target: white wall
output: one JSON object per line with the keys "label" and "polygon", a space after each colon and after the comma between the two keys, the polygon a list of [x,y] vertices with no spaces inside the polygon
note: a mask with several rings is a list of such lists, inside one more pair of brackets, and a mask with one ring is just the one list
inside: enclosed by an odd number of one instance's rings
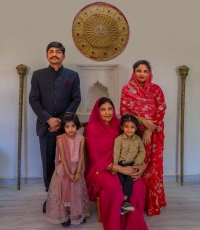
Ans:
{"label": "white wall", "polygon": [[[186,84],[185,138],[185,175],[200,174],[200,156],[199,152],[200,146],[199,135],[200,131],[200,109],[199,105],[200,97],[199,87],[200,83],[200,33],[199,26],[200,16],[199,12],[200,6],[200,0],[183,1],[179,0],[156,0],[152,1],[146,0],[137,1],[131,0],[107,0],[107,2],[119,8],[127,18],[130,28],[130,38],[127,46],[123,53],[114,59],[106,62],[106,64],[120,64],[119,85],[119,93],[124,84],[129,80],[132,70],[133,63],[140,59],[148,59],[153,66],[154,82],[161,86],[166,96],[167,110],[165,121],[166,127],[165,132],[166,136],[164,158],[164,169],[165,175],[176,175],[178,168],[179,156],[180,87],[181,81],[176,69],[181,65],[187,65],[190,69]],[[28,103],[28,97],[32,72],[37,69],[46,67],[48,63],[45,56],[45,50],[48,43],[54,40],[62,42],[66,49],[66,58],[63,65],[77,71],[76,64],[103,64],[91,60],[83,56],[76,48],[73,42],[71,32],[73,19],[80,9],[94,1],[87,0],[75,1],[69,0],[0,0],[0,106],[1,110],[0,125],[1,130],[0,139],[0,177],[17,177],[17,147],[18,125],[18,104],[19,78],[15,67],[20,64],[28,66],[28,73],[25,78],[24,95],[24,116],[22,152],[22,176],[33,177],[42,175],[42,171],[38,140],[35,131],[36,118]]]}

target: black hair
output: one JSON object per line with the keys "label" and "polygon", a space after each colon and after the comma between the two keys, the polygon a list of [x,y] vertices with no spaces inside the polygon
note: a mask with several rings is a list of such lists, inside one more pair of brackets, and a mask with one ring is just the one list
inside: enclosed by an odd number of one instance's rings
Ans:
{"label": "black hair", "polygon": [[151,70],[151,66],[149,62],[145,60],[140,60],[136,62],[133,66],[134,73],[135,71],[135,70],[138,66],[142,64],[145,65],[146,65],[146,66],[150,72]]}
{"label": "black hair", "polygon": [[112,100],[106,97],[103,97],[99,100],[98,105],[99,109],[101,106],[107,102],[110,103],[114,108],[114,105],[112,101],[110,101]]}
{"label": "black hair", "polygon": [[78,117],[75,113],[69,112],[65,113],[61,116],[61,128],[63,128],[64,130],[66,123],[67,122],[68,122],[72,121],[75,125],[77,127],[77,131],[81,126],[81,124]]}
{"label": "black hair", "polygon": [[[134,116],[130,114],[126,114],[121,117],[120,127],[122,127],[125,122],[130,122],[134,123],[137,129],[135,133],[135,135],[136,133],[139,137],[141,133],[140,132],[139,127],[139,123],[138,119]],[[123,130],[121,130],[121,133],[123,133]]]}
{"label": "black hair", "polygon": [[46,53],[48,53],[48,50],[52,47],[53,47],[57,48],[61,50],[64,55],[65,53],[65,47],[59,42],[54,41],[54,42],[49,43],[46,49]]}

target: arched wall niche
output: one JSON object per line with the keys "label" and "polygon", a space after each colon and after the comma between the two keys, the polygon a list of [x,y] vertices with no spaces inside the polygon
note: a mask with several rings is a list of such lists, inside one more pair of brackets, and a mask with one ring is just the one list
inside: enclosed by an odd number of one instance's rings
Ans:
{"label": "arched wall niche", "polygon": [[108,98],[110,97],[108,91],[108,89],[102,85],[102,84],[97,81],[94,85],[89,87],[86,95],[86,113],[91,113],[93,106],[98,98],[104,97],[108,97]]}
{"label": "arched wall niche", "polygon": [[83,114],[88,115],[90,114],[95,102],[98,98],[103,97],[103,96],[108,97],[112,100],[115,105],[117,113],[118,113],[119,109],[118,86],[118,81],[119,65],[78,65],[78,71],[80,79],[81,93],[81,101],[80,105],[78,109],[78,114],[85,115]]}

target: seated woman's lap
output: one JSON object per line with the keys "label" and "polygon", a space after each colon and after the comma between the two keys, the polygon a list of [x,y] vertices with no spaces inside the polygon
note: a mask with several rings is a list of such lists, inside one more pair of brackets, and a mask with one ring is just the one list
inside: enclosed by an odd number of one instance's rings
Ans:
{"label": "seated woman's lap", "polygon": [[135,207],[136,207],[139,212],[142,213],[144,212],[145,202],[145,195],[146,193],[145,186],[144,186],[142,178],[139,179],[135,181],[134,181],[133,185],[132,196],[128,199],[130,199],[130,203]]}
{"label": "seated woman's lap", "polygon": [[113,176],[111,174],[109,171],[106,170],[101,172],[98,176],[98,180],[99,186],[100,191],[98,191],[100,200],[100,213],[102,221],[104,228],[104,230],[112,230],[110,229],[120,230],[120,221],[121,211],[120,213],[121,206],[123,199],[123,194],[118,176],[117,175]]}
{"label": "seated woman's lap", "polygon": [[126,214],[123,216],[121,216],[121,229],[130,230],[145,230],[149,229],[147,227],[143,216],[145,204],[145,188],[142,179],[137,179],[139,180],[134,181],[133,186],[132,195],[129,199],[129,200],[131,204],[135,209],[135,211],[131,211]]}
{"label": "seated woman's lap", "polygon": [[[121,214],[121,207],[124,196],[118,176],[118,175],[112,176],[109,171],[102,171],[98,176],[98,182],[100,190],[99,192],[100,202],[100,212],[103,224],[105,229],[113,229],[117,230],[126,229],[133,229],[133,223],[136,227],[135,229],[140,229],[141,222],[145,229],[146,224],[143,219],[144,204],[145,198],[145,191],[142,179],[137,180],[133,184],[133,192],[130,198],[130,203],[134,206],[135,210],[134,212],[130,212],[123,216]],[[137,220],[141,220],[139,224],[138,224]]]}

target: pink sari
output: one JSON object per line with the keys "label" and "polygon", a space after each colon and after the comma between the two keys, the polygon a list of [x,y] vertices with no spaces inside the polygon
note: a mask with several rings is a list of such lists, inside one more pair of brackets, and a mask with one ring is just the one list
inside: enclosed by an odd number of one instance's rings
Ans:
{"label": "pink sari", "polygon": [[103,224],[105,230],[146,230],[148,229],[145,222],[143,217],[145,197],[145,191],[142,179],[136,180],[133,186],[133,191],[132,195],[130,199],[131,204],[135,207],[135,211],[126,214],[122,216],[120,212],[123,199],[124,196],[119,179],[117,175],[112,176],[110,172],[106,169],[109,164],[113,162],[113,147],[115,138],[119,135],[119,124],[120,122],[116,115],[116,113],[114,110],[114,115],[109,125],[105,124],[102,119],[99,111],[98,104],[99,100],[98,99],[92,111],[86,130],[88,156],[85,174],[86,178],[86,182],[88,189],[89,197],[91,201],[96,201],[96,197],[100,197],[100,211]]}
{"label": "pink sari", "polygon": [[[151,139],[151,144],[145,146],[146,154],[145,163],[147,164],[147,168],[143,175],[143,181],[145,185],[147,193],[146,194],[146,211],[149,216],[158,215],[161,213],[160,209],[162,206],[166,206],[165,195],[163,183],[163,160],[164,138],[164,123],[163,121],[165,113],[166,107],[164,95],[161,88],[157,85],[152,83],[153,76],[151,71],[143,88],[139,84],[133,72],[130,81],[123,87],[122,92],[121,98],[120,111],[121,115],[130,114],[142,117],[148,120],[152,120],[157,127],[152,134]],[[141,124],[141,130],[146,128]]]}

